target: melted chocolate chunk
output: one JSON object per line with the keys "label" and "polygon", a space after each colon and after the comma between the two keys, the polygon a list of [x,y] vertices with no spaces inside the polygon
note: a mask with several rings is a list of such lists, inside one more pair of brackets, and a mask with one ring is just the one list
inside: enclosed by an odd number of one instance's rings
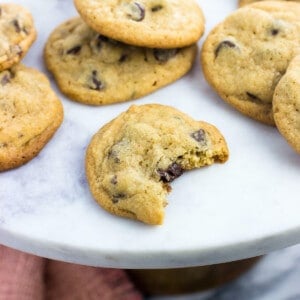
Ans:
{"label": "melted chocolate chunk", "polygon": [[220,51],[222,50],[220,49],[227,48],[234,48],[238,47],[232,42],[227,40],[223,41],[218,45],[218,46],[215,51],[215,57],[217,57],[218,56]]}
{"label": "melted chocolate chunk", "polygon": [[11,77],[7,74],[6,74],[2,77],[1,81],[1,85],[4,86],[9,83],[10,83],[10,81]]}
{"label": "melted chocolate chunk", "polygon": [[192,133],[191,136],[194,139],[199,142],[203,142],[206,141],[206,132],[202,129],[201,129],[197,131]]}
{"label": "melted chocolate chunk", "polygon": [[2,16],[2,8],[0,6],[0,16]]}
{"label": "melted chocolate chunk", "polygon": [[184,171],[180,165],[175,162],[170,165],[167,170],[162,170],[160,169],[157,171],[160,176],[160,180],[165,183],[169,183],[171,182],[182,175]]}
{"label": "melted chocolate chunk", "polygon": [[260,98],[253,94],[249,92],[246,92],[246,93],[248,97],[248,99],[249,97],[251,101],[258,104],[263,104],[263,102]]}
{"label": "melted chocolate chunk", "polygon": [[118,183],[117,176],[118,175],[114,175],[111,180],[111,182],[114,186],[115,185]]}
{"label": "melted chocolate chunk", "polygon": [[76,55],[80,52],[82,47],[79,45],[76,46],[66,51],[68,52],[65,53],[69,54]]}
{"label": "melted chocolate chunk", "polygon": [[143,20],[145,16],[145,10],[142,4],[141,4],[137,2],[133,2],[135,3],[131,4],[131,12],[129,14],[130,18],[133,20],[138,22]]}
{"label": "melted chocolate chunk", "polygon": [[21,32],[21,28],[18,20],[16,19],[15,19],[12,21],[14,26],[17,33],[20,33]]}
{"label": "melted chocolate chunk", "polygon": [[95,70],[93,70],[92,73],[91,82],[92,80],[92,85],[89,86],[91,89],[100,91],[101,90],[104,88],[104,84],[99,80],[98,76],[98,72]]}
{"label": "melted chocolate chunk", "polygon": [[153,49],[153,54],[156,60],[158,60],[160,62],[166,62],[171,58],[175,56],[178,52],[178,49]]}
{"label": "melted chocolate chunk", "polygon": [[151,9],[152,12],[156,12],[162,9],[164,7],[161,5],[155,5],[157,6],[153,6]]}
{"label": "melted chocolate chunk", "polygon": [[105,43],[110,43],[112,45],[117,45],[121,44],[120,42],[102,35],[98,35],[98,37],[96,39],[96,43],[95,43],[97,48],[100,49],[101,49],[101,48],[104,42]]}
{"label": "melted chocolate chunk", "polygon": [[117,203],[121,200],[125,198],[127,196],[123,193],[117,193],[119,194],[114,194],[112,198],[112,202],[115,204]]}

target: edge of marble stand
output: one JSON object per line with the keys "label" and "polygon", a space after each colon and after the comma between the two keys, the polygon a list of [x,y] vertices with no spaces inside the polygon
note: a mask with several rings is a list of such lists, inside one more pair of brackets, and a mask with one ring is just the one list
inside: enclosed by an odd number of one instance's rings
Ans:
{"label": "edge of marble stand", "polygon": [[161,295],[175,295],[198,292],[213,288],[224,284],[237,278],[247,271],[257,263],[261,256],[252,258],[220,264],[206,266],[170,269],[150,269],[145,270],[137,269],[133,269],[127,270],[128,274],[143,293],[150,296]]}

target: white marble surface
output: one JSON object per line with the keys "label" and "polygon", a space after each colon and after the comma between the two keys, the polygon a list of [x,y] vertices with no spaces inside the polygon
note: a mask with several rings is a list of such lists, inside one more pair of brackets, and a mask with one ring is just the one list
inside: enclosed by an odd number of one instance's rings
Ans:
{"label": "white marble surface", "polygon": [[[58,132],[37,158],[21,168],[0,174],[0,243],[42,256],[90,265],[139,268],[170,267],[202,265],[239,259],[257,255],[298,243],[300,239],[299,197],[300,157],[293,152],[275,129],[258,123],[243,116],[221,101],[206,83],[201,73],[198,59],[193,69],[188,75],[173,84],[137,101],[97,108],[77,104],[64,97],[57,91],[63,102],[65,110],[65,121]],[[226,137],[231,153],[230,161],[224,165],[218,165],[187,173],[173,183],[173,191],[168,197],[169,205],[166,209],[166,218],[163,226],[152,227],[110,215],[95,204],[89,192],[84,173],[84,157],[85,149],[93,133],[104,124],[134,103],[141,104],[153,102],[172,105],[198,119],[205,120],[216,125]],[[38,39],[23,62],[46,72],[42,58],[43,47],[49,34],[59,23],[76,14],[71,0],[36,1],[32,0],[15,0],[32,10],[39,34]],[[199,0],[207,19],[206,33],[236,7],[236,0]],[[53,81],[53,88],[57,90]]]}

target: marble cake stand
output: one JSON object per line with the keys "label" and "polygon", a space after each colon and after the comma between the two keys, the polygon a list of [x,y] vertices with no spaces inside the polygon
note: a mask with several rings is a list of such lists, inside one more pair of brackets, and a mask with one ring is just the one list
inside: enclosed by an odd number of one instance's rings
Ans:
{"label": "marble cake stand", "polygon": [[[67,99],[57,91],[63,102],[65,111],[65,121],[58,132],[37,158],[21,168],[0,174],[0,243],[41,256],[71,262],[95,266],[144,269],[201,266],[239,260],[264,254],[274,250],[298,243],[300,239],[300,157],[291,150],[275,128],[262,125],[241,115],[220,100],[206,83],[202,75],[198,58],[193,69],[186,77],[173,84],[137,101],[102,107],[93,107],[77,104]],[[230,160],[224,165],[217,165],[187,173],[173,183],[173,190],[168,199],[170,204],[166,209],[166,218],[163,226],[152,227],[110,215],[101,209],[93,200],[89,192],[84,173],[84,157],[85,149],[92,135],[101,126],[133,104],[142,104],[151,102],[175,106],[195,118],[213,123],[221,130],[227,139],[231,154]],[[71,0],[49,1],[15,0],[32,10],[39,34],[38,39],[23,62],[45,72],[42,56],[44,44],[49,34],[59,23],[76,14]],[[198,0],[205,12],[207,23],[207,32],[237,6],[236,1]]]}

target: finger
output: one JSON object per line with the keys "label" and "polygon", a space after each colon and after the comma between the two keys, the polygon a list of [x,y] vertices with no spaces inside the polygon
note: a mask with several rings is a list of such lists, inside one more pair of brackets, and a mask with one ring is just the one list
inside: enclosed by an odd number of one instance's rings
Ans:
{"label": "finger", "polygon": [[42,258],[11,249],[0,245],[0,299],[11,300],[43,300],[44,284],[44,268],[45,260]]}
{"label": "finger", "polygon": [[46,300],[53,300],[59,299],[70,300],[113,300],[117,299],[122,300],[141,300],[142,298],[141,294],[133,285],[124,271],[116,269],[111,269],[97,268],[78,265],[54,261],[49,261],[46,268]]}

